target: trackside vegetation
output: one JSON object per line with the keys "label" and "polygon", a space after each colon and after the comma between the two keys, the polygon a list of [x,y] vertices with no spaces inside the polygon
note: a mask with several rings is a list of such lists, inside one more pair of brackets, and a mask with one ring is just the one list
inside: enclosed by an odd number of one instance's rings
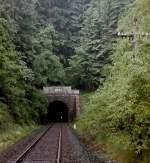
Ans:
{"label": "trackside vegetation", "polygon": [[[90,101],[86,104],[86,108],[84,112],[79,119],[78,122],[79,131],[85,135],[90,137],[91,140],[103,145],[110,152],[113,157],[118,159],[120,162],[131,163],[148,163],[150,160],[150,65],[150,38],[137,36],[137,48],[136,50],[132,43],[128,38],[120,39],[113,45],[113,53],[111,56],[112,64],[104,66],[103,72],[106,77],[106,79],[103,84],[93,95],[89,97]],[[133,27],[133,19],[137,18],[138,22],[138,28],[139,32],[150,32],[150,18],[149,20],[150,0],[137,0],[132,8],[126,12],[119,22],[119,26],[118,29],[127,32],[131,32]]]}
{"label": "trackside vegetation", "polygon": [[[42,124],[44,118],[47,113],[48,102],[45,96],[42,92],[43,86],[62,86],[69,85],[84,92],[92,92],[82,94],[83,100],[82,104],[83,108],[81,115],[77,121],[77,127],[80,132],[88,137],[89,141],[97,143],[109,153],[114,159],[118,159],[122,163],[150,163],[150,34],[150,0],[50,0],[0,0],[0,150],[5,148],[29,132],[34,128]],[[117,37],[117,32],[123,32],[127,34],[134,34],[134,38],[122,37]]]}
{"label": "trackside vegetation", "polygon": [[27,0],[23,1],[17,0],[0,0],[0,131],[6,128],[11,124],[28,125],[32,123],[40,124],[44,115],[47,110],[47,102],[46,97],[42,94],[41,90],[43,86],[60,85],[71,85],[76,88],[86,90],[96,90],[100,83],[101,85],[104,78],[101,72],[103,66],[110,61],[108,56],[111,54],[111,45],[113,38],[113,34],[117,27],[118,18],[124,10],[132,1],[126,0],[123,2],[120,0],[114,0],[114,2],[101,0],[76,0],[72,1],[56,0],[52,1],[48,0]]}
{"label": "trackside vegetation", "polygon": [[24,137],[28,134],[33,130],[39,127],[40,126],[38,126],[34,123],[33,123],[29,125],[21,125],[15,124],[11,124],[11,126],[9,126],[9,128],[1,130],[0,135],[0,151],[8,148],[8,147],[16,142],[23,137]]}

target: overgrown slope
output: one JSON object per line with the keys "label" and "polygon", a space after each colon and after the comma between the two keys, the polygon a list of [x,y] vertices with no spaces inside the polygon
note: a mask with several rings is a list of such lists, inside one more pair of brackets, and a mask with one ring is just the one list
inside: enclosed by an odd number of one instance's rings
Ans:
{"label": "overgrown slope", "polygon": [[[135,48],[129,39],[118,39],[118,40],[114,47],[112,58],[112,65],[105,66],[104,73],[107,77],[102,87],[99,88],[93,96],[91,96],[91,102],[87,106],[86,110],[81,116],[78,122],[79,129],[83,134],[88,135],[91,139],[103,144],[117,157],[124,162],[135,162],[146,163],[150,160],[149,155],[150,157],[150,108],[150,56],[149,58],[150,51],[150,38],[137,36],[137,45],[135,50]],[[149,32],[150,28],[149,26],[150,24],[149,14],[150,8],[150,0],[137,0],[134,5],[134,7],[127,12],[125,14],[120,21],[119,30],[123,31],[128,32],[132,31],[133,24],[135,17],[138,22],[138,27],[140,32]]]}

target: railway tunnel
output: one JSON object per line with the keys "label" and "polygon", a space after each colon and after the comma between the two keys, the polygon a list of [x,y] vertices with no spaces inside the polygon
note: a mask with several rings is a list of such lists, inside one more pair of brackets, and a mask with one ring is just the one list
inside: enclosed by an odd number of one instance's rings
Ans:
{"label": "railway tunnel", "polygon": [[48,107],[48,114],[47,116],[48,122],[68,122],[69,120],[69,110],[67,106],[64,102],[60,101],[55,101],[51,103],[50,103]]}
{"label": "railway tunnel", "polygon": [[49,104],[48,106],[47,121],[50,122],[73,122],[75,119],[80,113],[80,103],[79,90],[72,90],[72,88],[70,87],[45,87],[44,86],[43,91],[47,96]]}

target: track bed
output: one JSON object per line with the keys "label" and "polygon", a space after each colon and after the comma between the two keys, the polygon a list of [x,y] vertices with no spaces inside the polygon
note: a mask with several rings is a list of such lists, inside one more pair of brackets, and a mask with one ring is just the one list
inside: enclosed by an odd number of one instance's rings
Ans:
{"label": "track bed", "polygon": [[0,160],[0,163],[102,163],[105,161],[99,159],[94,155],[89,152],[84,145],[80,143],[76,135],[73,131],[68,125],[69,124],[62,123],[58,123],[60,124],[52,124],[42,129],[41,133],[30,143],[28,145],[26,148],[15,155],[12,157],[6,159],[8,160]]}

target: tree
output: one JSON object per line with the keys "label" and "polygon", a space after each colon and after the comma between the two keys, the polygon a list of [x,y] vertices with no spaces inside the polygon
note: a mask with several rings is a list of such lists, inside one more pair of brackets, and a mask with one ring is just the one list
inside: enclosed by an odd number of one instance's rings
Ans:
{"label": "tree", "polygon": [[71,84],[76,88],[88,90],[93,90],[98,83],[97,79],[95,77],[96,69],[95,67],[96,65],[92,63],[93,59],[94,58],[89,58],[89,57],[85,51],[83,50],[85,49],[78,48],[76,51],[77,55],[72,56],[69,62],[70,65],[71,66],[66,68],[66,77],[69,83],[73,83]]}
{"label": "tree", "polygon": [[37,86],[41,86],[55,84],[62,84],[64,83],[63,78],[64,80],[64,73],[63,66],[60,62],[59,58],[56,55],[54,51],[55,47],[56,46],[58,42],[57,39],[56,32],[53,26],[49,25],[48,26],[39,32],[35,40],[34,47],[34,58],[33,67],[35,74],[35,83]]}
{"label": "tree", "polygon": [[[18,123],[29,123],[29,121],[39,121],[40,115],[41,114],[38,114],[39,109],[35,104],[34,102],[38,99],[39,103],[41,103],[41,108],[45,106],[47,102],[46,101],[44,95],[43,95],[32,86],[31,85],[34,79],[34,75],[31,69],[28,68],[25,62],[22,61],[20,54],[15,50],[15,46],[12,41],[8,28],[7,20],[0,18],[0,103],[2,107],[0,110],[0,118],[2,114],[6,117],[10,117],[11,122],[5,123],[7,124],[12,122],[13,120]],[[0,125],[7,127],[7,125],[3,124],[5,120],[1,119],[0,120],[2,124]],[[32,103],[32,108],[30,107],[30,103]],[[35,94],[39,94],[39,96],[35,96]],[[30,89],[31,90],[30,93],[28,93]],[[43,102],[41,101],[45,101],[45,105]],[[43,112],[45,111],[43,108]]]}
{"label": "tree", "polygon": [[62,62],[66,68],[68,65],[68,59],[75,54],[75,45],[79,43],[79,39],[80,35],[79,33],[82,24],[83,18],[82,18],[84,10],[86,4],[89,3],[89,0],[85,0],[83,1],[79,0],[71,1],[65,1],[65,4],[63,0],[57,0],[52,1],[46,0],[47,1],[38,0],[36,4],[36,9],[37,11],[40,24],[44,25],[44,26],[48,24],[53,24],[54,28],[58,32],[58,36],[61,43],[57,48],[57,55],[61,58]]}
{"label": "tree", "polygon": [[8,22],[8,26],[10,26],[9,30],[11,33],[13,37],[13,42],[15,45],[16,50],[20,52],[22,55],[22,59],[27,63],[30,68],[32,64],[32,51],[33,41],[34,35],[37,29],[36,26],[36,12],[34,8],[35,2],[34,0],[27,0],[23,1],[15,0],[9,1],[11,0],[5,0],[7,1],[2,1],[2,5],[1,14]]}
{"label": "tree", "polygon": [[[98,0],[94,1],[90,1],[89,5],[88,6],[84,12],[82,19],[81,24],[82,22],[82,26],[80,26],[80,40],[78,44],[76,46],[76,50],[77,48],[82,49],[84,49],[84,53],[86,53],[83,57],[82,53],[76,53],[76,55],[80,55],[76,58],[76,61],[78,57],[80,63],[85,60],[90,64],[86,64],[88,69],[88,66],[92,67],[90,82],[93,86],[89,84],[89,88],[91,88],[96,89],[104,80],[104,75],[102,74],[102,70],[105,64],[109,63],[111,62],[110,57],[112,53],[112,45],[114,42],[116,38],[116,34],[117,26],[118,19],[127,4],[129,4],[129,1],[127,0],[124,2],[117,0],[110,1],[110,0],[105,1],[101,0]],[[85,56],[85,59],[81,61],[81,60]],[[73,62],[70,62],[70,68],[72,63]],[[80,73],[78,73],[79,77],[80,79]],[[87,80],[85,77],[85,81]]]}
{"label": "tree", "polygon": [[[149,38],[139,36],[137,40],[137,54],[135,57],[135,49],[133,46],[131,41],[127,38],[122,39],[118,39],[116,44],[114,44],[113,49],[113,53],[111,56],[112,63],[105,66],[103,72],[106,77],[106,79],[101,87],[97,91],[94,95],[87,108],[83,115],[81,116],[80,125],[85,121],[84,125],[82,125],[82,131],[90,136],[96,140],[98,139],[102,141],[105,139],[105,143],[112,146],[114,151],[119,151],[119,157],[121,151],[124,153],[130,153],[130,156],[125,154],[124,162],[130,161],[135,162],[146,162],[149,158],[149,148],[150,150],[149,142],[150,132],[149,128],[150,120],[150,97],[149,99],[150,89],[150,73],[149,75],[150,67],[150,59],[149,55],[150,51],[150,42]],[[150,1],[146,0],[136,0],[134,7],[129,10],[122,18],[120,22],[119,29],[122,29],[128,32],[132,31],[133,22],[135,18],[135,14],[137,16],[139,31],[145,29],[149,30],[148,22],[150,22],[149,15]],[[92,132],[90,126],[94,126]]]}

